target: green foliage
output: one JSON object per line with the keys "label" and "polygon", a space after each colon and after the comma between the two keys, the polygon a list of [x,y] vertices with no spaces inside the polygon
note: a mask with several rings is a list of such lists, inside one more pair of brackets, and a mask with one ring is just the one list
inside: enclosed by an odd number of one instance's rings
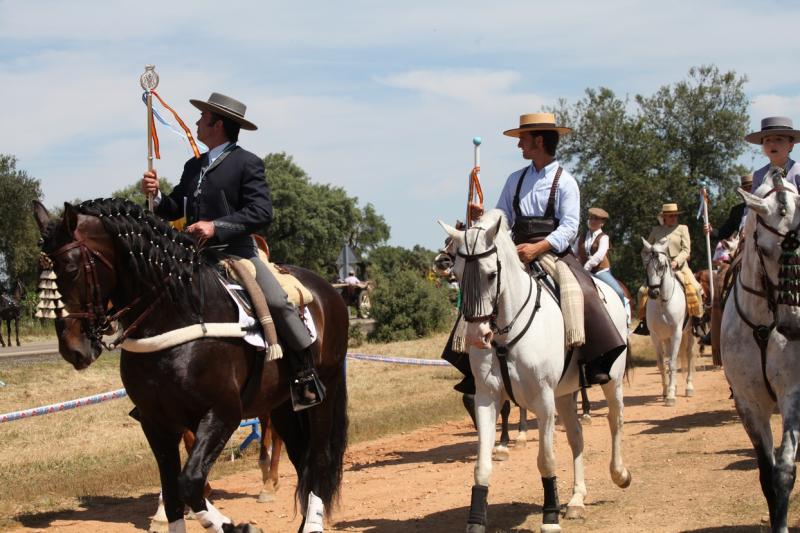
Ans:
{"label": "green foliage", "polygon": [[35,282],[37,260],[39,252],[38,244],[39,234],[32,213],[32,204],[34,200],[40,200],[42,195],[39,180],[30,176],[25,171],[16,169],[16,158],[12,155],[0,154],[0,255],[3,264],[2,275],[13,280],[19,279],[29,286]]}
{"label": "green foliage", "polygon": [[313,184],[306,173],[285,153],[273,154],[264,157],[267,180],[271,189],[274,219],[264,235],[269,245],[272,259],[277,262],[299,265],[317,272],[329,278],[336,277],[335,263],[342,246],[347,242],[356,243],[361,250],[369,250],[385,241],[389,235],[389,229],[384,220],[369,203],[362,211],[357,205],[357,198],[348,196],[344,189],[326,184]]}
{"label": "green foliage", "polygon": [[691,266],[695,269],[705,269],[705,238],[702,232],[702,221],[695,218],[701,185],[707,187],[710,197],[709,219],[718,225],[726,218],[728,209],[740,200],[735,191],[740,176],[747,171],[734,161],[746,150],[744,138],[749,120],[747,112],[748,101],[743,89],[746,78],[733,72],[720,73],[716,66],[704,66],[690,69],[686,80],[662,87],[651,97],[636,95],[633,100],[619,98],[608,88],[587,89],[584,97],[571,106],[563,100],[552,110],[575,131],[563,138],[559,148],[559,157],[581,182],[582,221],[586,219],[586,209],[594,205],[602,207],[611,214],[603,229],[611,236],[612,271],[621,279],[637,283],[644,277],[640,255],[641,241],[657,223],[656,217],[663,203],[676,202],[684,212],[679,222],[689,226],[692,242]]}
{"label": "green foliage", "polygon": [[[146,205],[146,198],[141,189],[141,180],[138,180],[130,185],[122,189],[116,191],[112,193],[111,197],[116,198],[126,199],[138,205]],[[171,193],[175,186],[166,178],[162,176],[159,176],[159,188],[162,194],[167,195]]]}
{"label": "green foliage", "polygon": [[445,287],[438,287],[414,271],[406,269],[389,275],[378,275],[375,290],[371,295],[372,307],[371,312],[376,321],[376,327],[370,338],[382,341],[408,340],[426,336],[445,329],[453,322],[454,312],[449,299],[449,290]]}
{"label": "green foliage", "polygon": [[416,244],[413,249],[409,250],[405,248],[393,246],[382,246],[374,248],[369,254],[367,258],[370,265],[370,276],[379,275],[388,277],[401,270],[412,270],[422,277],[426,276],[431,267],[436,253]]}

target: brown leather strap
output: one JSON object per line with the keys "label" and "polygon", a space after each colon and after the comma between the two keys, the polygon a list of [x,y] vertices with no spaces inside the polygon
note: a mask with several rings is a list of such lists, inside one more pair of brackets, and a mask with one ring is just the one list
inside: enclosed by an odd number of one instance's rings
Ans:
{"label": "brown leather strap", "polygon": [[557,192],[559,180],[563,170],[563,168],[559,166],[558,168],[551,187],[547,205],[544,215],[545,217],[549,217],[551,218],[555,216],[555,200]]}

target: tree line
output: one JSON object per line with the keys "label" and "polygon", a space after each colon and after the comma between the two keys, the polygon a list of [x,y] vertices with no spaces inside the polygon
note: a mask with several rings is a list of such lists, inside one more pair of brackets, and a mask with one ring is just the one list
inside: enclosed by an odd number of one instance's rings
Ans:
{"label": "tree line", "polygon": [[[677,202],[684,212],[681,221],[689,226],[692,237],[692,267],[704,269],[705,251],[702,223],[695,218],[701,185],[707,187],[711,198],[710,217],[719,226],[732,205],[740,201],[735,192],[739,177],[748,170],[736,162],[746,151],[744,139],[749,121],[744,85],[747,79],[733,71],[721,72],[714,66],[691,67],[685,80],[661,87],[652,95],[619,96],[606,87],[587,88],[582,98],[572,104],[563,99],[547,110],[556,113],[558,121],[572,127],[574,132],[563,137],[557,157],[580,180],[583,221],[588,208],[596,204],[611,213],[604,229],[612,238],[611,256],[614,274],[630,285],[639,283],[643,277],[640,237],[648,234],[663,203]],[[263,158],[273,200],[274,221],[263,233],[275,262],[299,264],[333,280],[336,274],[335,260],[345,242],[368,261],[370,276],[383,280],[384,298],[407,301],[408,310],[399,310],[385,302],[385,316],[404,316],[392,328],[416,335],[445,326],[432,318],[422,325],[413,321],[413,306],[433,314],[443,311],[438,302],[448,300],[444,292],[429,293],[423,284],[415,290],[426,295],[418,297],[388,286],[408,271],[415,280],[425,278],[435,252],[418,246],[411,250],[387,245],[391,228],[371,203],[363,206],[343,188],[316,182],[286,153],[270,153]],[[35,287],[38,234],[30,212],[31,201],[42,198],[40,181],[17,167],[14,155],[0,155],[0,279],[21,279],[31,288]],[[111,195],[144,204],[138,181]],[[173,185],[162,177],[162,191],[169,192]]]}

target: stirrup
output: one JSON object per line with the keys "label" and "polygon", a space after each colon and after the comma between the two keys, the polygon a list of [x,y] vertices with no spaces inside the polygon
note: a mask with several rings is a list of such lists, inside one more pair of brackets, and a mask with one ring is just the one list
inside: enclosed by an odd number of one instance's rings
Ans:
{"label": "stirrup", "polygon": [[320,404],[325,398],[325,388],[314,370],[310,369],[299,374],[290,381],[290,395],[294,411],[300,411]]}

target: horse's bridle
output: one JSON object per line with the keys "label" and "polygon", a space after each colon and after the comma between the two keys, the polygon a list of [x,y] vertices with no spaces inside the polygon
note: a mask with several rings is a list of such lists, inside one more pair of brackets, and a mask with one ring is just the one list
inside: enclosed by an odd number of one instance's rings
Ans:
{"label": "horse's bridle", "polygon": [[[670,258],[666,252],[653,250],[651,248],[650,257],[646,265],[646,267],[660,255],[664,255],[667,259],[667,266],[662,270],[667,271],[668,269],[674,281],[673,285],[672,292],[668,298],[661,297],[660,300],[663,302],[669,301],[674,293],[677,280],[673,270],[671,267]],[[658,285],[651,285],[648,280],[647,288],[650,289],[660,288],[663,283],[665,274],[662,272],[660,282]],[[661,271],[660,267],[657,271]]]}
{"label": "horse's bridle", "polygon": [[[79,310],[74,312],[67,307],[68,314],[65,318],[82,320],[86,334],[91,340],[101,345],[108,350],[112,350],[127,338],[155,308],[163,296],[163,292],[156,297],[153,301],[121,335],[111,343],[103,342],[103,335],[114,332],[112,324],[126,314],[142,300],[142,295],[138,296],[127,305],[118,311],[105,305],[109,298],[104,298],[101,291],[98,273],[98,260],[116,277],[117,273],[112,262],[99,251],[89,246],[85,237],[76,229],[73,233],[74,240],[64,245],[53,252],[46,254],[51,260],[72,250],[78,248],[81,254],[81,267],[85,276],[85,289],[82,295]],[[65,301],[65,306],[71,303]]]}
{"label": "horse's bridle", "polygon": [[[498,304],[501,287],[501,263],[496,245],[482,252],[478,253],[465,253],[458,249],[457,254],[468,264],[491,255],[496,255],[497,270],[496,275],[496,291],[492,303],[491,313],[481,315],[475,314],[477,309],[467,309],[466,300],[462,295],[461,306],[461,314],[467,322],[479,322],[488,320],[492,331],[496,335],[504,335],[509,333],[531,299],[533,288],[533,279],[529,275],[529,291],[524,302],[513,318],[505,327],[501,328],[497,326]],[[528,329],[540,305],[541,290],[538,290],[535,308],[524,330],[506,345],[507,348],[516,343]]]}

